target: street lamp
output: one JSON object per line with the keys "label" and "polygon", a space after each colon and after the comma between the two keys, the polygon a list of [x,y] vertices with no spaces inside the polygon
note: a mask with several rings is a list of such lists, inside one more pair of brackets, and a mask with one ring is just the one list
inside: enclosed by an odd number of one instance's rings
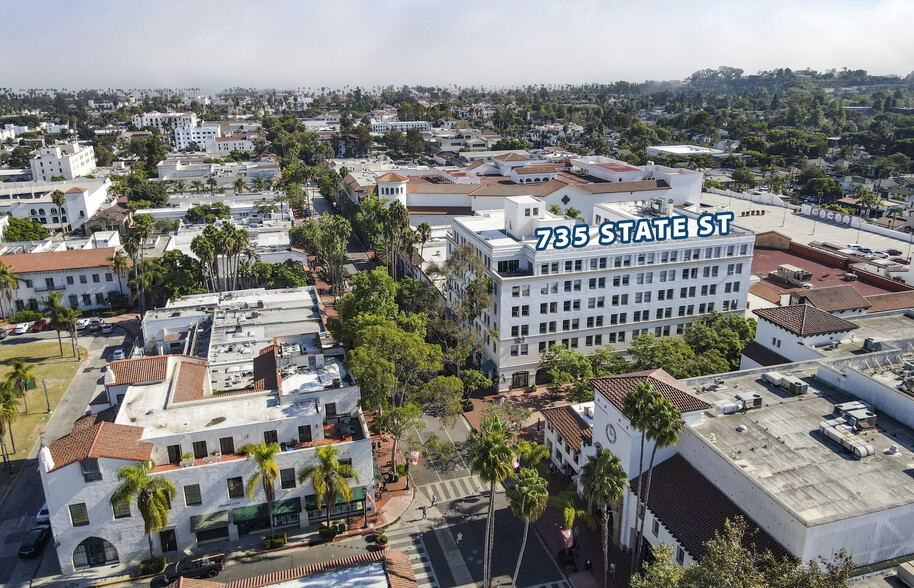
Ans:
{"label": "street lamp", "polygon": [[51,410],[48,393],[47,388],[47,378],[43,378],[42,381],[43,386],[46,399],[47,407],[47,413],[51,413]]}

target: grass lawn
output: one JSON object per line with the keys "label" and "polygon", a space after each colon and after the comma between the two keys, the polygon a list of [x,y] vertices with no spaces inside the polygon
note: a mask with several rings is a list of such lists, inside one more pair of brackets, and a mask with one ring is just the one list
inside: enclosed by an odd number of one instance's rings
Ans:
{"label": "grass lawn", "polygon": [[[57,341],[39,342],[24,344],[9,344],[9,342],[0,345],[0,379],[5,379],[12,370],[11,363],[16,360],[23,360],[29,365],[36,378],[36,387],[27,391],[26,397],[29,413],[25,413],[25,403],[20,404],[20,414],[13,424],[12,433],[17,451],[13,454],[11,441],[7,438],[7,447],[13,463],[14,471],[18,471],[20,462],[27,457],[49,418],[42,379],[47,379],[47,393],[53,411],[83,363],[76,360],[72,353],[72,347],[65,337],[64,344],[64,357],[60,356],[60,349]],[[84,347],[81,352],[84,358],[86,352]]]}

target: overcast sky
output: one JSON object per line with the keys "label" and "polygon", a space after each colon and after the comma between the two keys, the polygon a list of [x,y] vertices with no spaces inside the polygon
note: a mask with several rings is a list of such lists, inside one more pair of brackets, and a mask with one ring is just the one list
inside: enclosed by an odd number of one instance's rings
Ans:
{"label": "overcast sky", "polygon": [[371,86],[393,84],[488,86],[680,79],[699,69],[731,65],[750,73],[779,67],[824,69],[844,67],[904,75],[914,70],[914,0],[591,0],[336,0],[319,2],[283,0],[78,0],[0,0],[0,86],[19,88],[129,88],[196,87],[214,91],[233,86],[269,88]]}

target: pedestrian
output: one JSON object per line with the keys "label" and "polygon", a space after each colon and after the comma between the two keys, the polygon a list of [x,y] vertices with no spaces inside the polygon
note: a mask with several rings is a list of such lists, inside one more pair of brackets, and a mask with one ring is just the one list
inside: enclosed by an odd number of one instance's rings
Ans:
{"label": "pedestrian", "polygon": [[616,576],[616,564],[615,562],[611,562],[610,567],[610,572],[613,578],[617,577]]}
{"label": "pedestrian", "polygon": [[423,520],[427,519],[427,515],[428,507],[427,505],[423,505],[421,508],[422,512],[422,518]]}
{"label": "pedestrian", "polygon": [[541,428],[541,418],[538,418],[537,425],[537,432],[540,432]]}
{"label": "pedestrian", "polygon": [[431,506],[434,507],[436,504],[438,500],[438,499],[437,495],[433,494],[431,502]]}
{"label": "pedestrian", "polygon": [[461,545],[462,539],[463,538],[462,534],[463,533],[458,531],[457,535],[456,536],[456,540],[458,547]]}

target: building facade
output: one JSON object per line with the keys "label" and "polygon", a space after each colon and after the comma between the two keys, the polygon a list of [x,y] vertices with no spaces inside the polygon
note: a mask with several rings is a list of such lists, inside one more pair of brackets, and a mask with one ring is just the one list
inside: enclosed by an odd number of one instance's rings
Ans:
{"label": "building facade", "polygon": [[[108,201],[108,191],[110,180],[80,178],[79,180],[62,182],[8,182],[0,185],[0,214],[7,214],[17,218],[27,218],[37,222],[49,230],[72,230],[80,227]],[[60,210],[52,199],[52,193],[57,190],[63,192],[67,200]]]}
{"label": "building facade", "polygon": [[40,148],[37,153],[30,161],[33,181],[49,181],[54,177],[62,176],[65,180],[71,180],[92,173],[96,168],[96,162],[94,154],[94,148],[90,145],[78,143],[69,143]]}
{"label": "building facade", "polygon": [[139,129],[150,127],[156,128],[161,134],[172,129],[181,128],[192,128],[197,126],[197,119],[196,114],[192,112],[182,113],[167,113],[151,112],[141,114],[133,115],[131,121],[134,126]]}

